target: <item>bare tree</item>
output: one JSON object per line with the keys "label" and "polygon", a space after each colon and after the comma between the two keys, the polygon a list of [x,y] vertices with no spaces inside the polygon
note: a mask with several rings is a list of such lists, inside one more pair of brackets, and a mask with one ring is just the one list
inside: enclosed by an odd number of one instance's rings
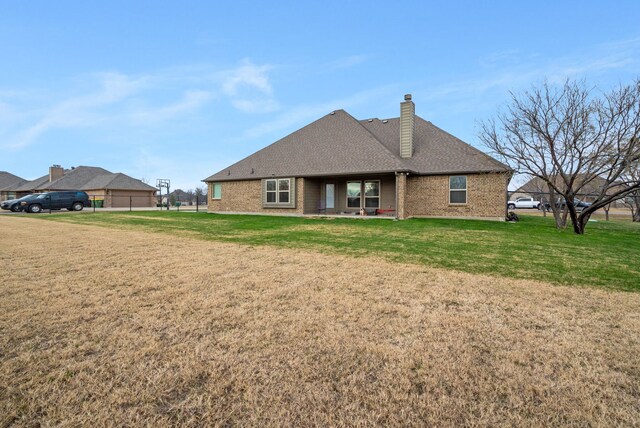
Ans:
{"label": "bare tree", "polygon": [[193,189],[188,189],[185,193],[188,200],[189,201],[187,201],[189,205],[193,205],[194,197],[195,199],[195,194]]}
{"label": "bare tree", "polygon": [[[628,207],[631,211],[632,217],[632,221],[636,222],[640,222],[640,189],[635,189],[627,194],[623,201],[624,205]],[[624,177],[626,182],[634,182],[640,181],[640,161],[637,161],[629,166],[628,170],[626,172]]]}
{"label": "bare tree", "polygon": [[207,202],[207,194],[206,187],[197,187],[195,190],[195,194],[197,198],[198,203],[202,204],[206,204]]}
{"label": "bare tree", "polygon": [[[567,80],[560,88],[553,87],[547,83],[518,95],[511,93],[511,100],[506,112],[498,113],[497,120],[482,122],[479,136],[484,143],[517,171],[537,177],[547,185],[557,227],[562,228],[566,226],[566,217],[562,219],[561,206],[568,213],[575,233],[582,234],[592,213],[640,188],[640,182],[624,174],[632,164],[640,159],[640,80],[605,93],[595,94],[595,90],[587,88],[584,82]],[[594,179],[599,182],[591,205],[578,213],[574,204],[576,196],[591,186]]]}

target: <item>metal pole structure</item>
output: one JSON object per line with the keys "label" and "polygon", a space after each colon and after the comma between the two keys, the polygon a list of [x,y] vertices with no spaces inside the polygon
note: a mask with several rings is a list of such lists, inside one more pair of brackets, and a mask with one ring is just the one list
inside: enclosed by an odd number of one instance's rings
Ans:
{"label": "metal pole structure", "polygon": [[130,198],[129,203],[130,213],[132,210],[132,197],[130,194],[129,200]]}
{"label": "metal pole structure", "polygon": [[170,180],[168,179],[156,179],[156,187],[159,189],[160,193],[160,210],[162,210],[162,189],[166,187],[167,193],[167,200],[166,204],[167,210],[169,210],[170,201],[169,203],[170,184]]}
{"label": "metal pole structure", "polygon": [[53,213],[52,212],[51,205],[51,195],[47,195],[47,198],[46,199],[48,200],[49,208],[49,214]]}
{"label": "metal pole structure", "polygon": [[92,195],[92,201],[93,209],[93,213],[95,213],[96,209],[96,202],[95,200],[96,196],[94,195]]}
{"label": "metal pole structure", "polygon": [[196,212],[199,212],[199,197],[196,193]]}

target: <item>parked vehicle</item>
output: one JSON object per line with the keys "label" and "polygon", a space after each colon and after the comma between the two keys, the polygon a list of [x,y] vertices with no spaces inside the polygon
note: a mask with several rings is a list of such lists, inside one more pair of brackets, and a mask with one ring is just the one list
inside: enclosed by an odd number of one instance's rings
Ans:
{"label": "parked vehicle", "polygon": [[[576,209],[577,213],[582,211],[586,208],[591,206],[592,204],[588,202],[585,202],[581,200],[576,198],[575,200],[574,198],[574,205]],[[556,201],[556,205],[562,210],[566,209],[566,202],[564,199],[560,198]],[[549,203],[546,203],[544,208],[548,211],[551,211],[551,207]]]}
{"label": "parked vehicle", "polygon": [[17,199],[6,200],[4,201],[0,204],[0,208],[6,210],[10,210],[13,212],[18,212],[22,210],[22,206],[20,204],[21,201],[26,199],[27,198],[32,195],[27,195]]}
{"label": "parked vehicle", "polygon": [[522,197],[517,199],[514,201],[509,201],[507,204],[508,209],[511,210],[518,208],[522,208],[539,209],[541,206],[541,202],[536,200],[532,197],[526,198],[528,197]]}
{"label": "parked vehicle", "polygon": [[86,192],[80,191],[57,191],[31,195],[20,202],[22,209],[31,213],[37,213],[48,209],[55,210],[66,209],[70,211],[80,211],[86,206],[90,205],[89,197]]}

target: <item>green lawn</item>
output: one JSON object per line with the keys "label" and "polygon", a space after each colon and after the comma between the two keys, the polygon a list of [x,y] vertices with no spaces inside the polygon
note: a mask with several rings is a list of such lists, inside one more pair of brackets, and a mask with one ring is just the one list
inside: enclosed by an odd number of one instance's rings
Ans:
{"label": "green lawn", "polygon": [[[551,218],[522,216],[519,224],[472,220],[418,219],[395,221],[384,219],[339,219],[206,214],[155,211],[151,212],[119,212],[28,216],[31,218],[121,228],[131,228],[171,235],[186,235],[201,239],[255,245],[268,245],[290,248],[297,248],[359,256],[378,256],[391,260],[514,278],[535,279],[569,285],[593,285],[618,289],[640,291],[640,224],[625,222],[589,222],[585,236],[574,235],[570,230],[556,231]],[[169,246],[172,240],[168,237],[163,237]]]}

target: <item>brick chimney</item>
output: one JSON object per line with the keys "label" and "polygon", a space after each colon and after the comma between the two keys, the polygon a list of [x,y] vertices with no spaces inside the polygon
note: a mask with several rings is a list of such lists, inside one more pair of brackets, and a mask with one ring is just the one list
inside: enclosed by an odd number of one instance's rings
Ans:
{"label": "brick chimney", "polygon": [[52,182],[64,176],[64,169],[59,165],[52,165],[49,169],[49,182]]}
{"label": "brick chimney", "polygon": [[400,156],[403,158],[408,158],[412,157],[413,151],[413,144],[415,125],[415,104],[413,103],[411,94],[407,94],[403,97],[405,101],[400,104]]}

